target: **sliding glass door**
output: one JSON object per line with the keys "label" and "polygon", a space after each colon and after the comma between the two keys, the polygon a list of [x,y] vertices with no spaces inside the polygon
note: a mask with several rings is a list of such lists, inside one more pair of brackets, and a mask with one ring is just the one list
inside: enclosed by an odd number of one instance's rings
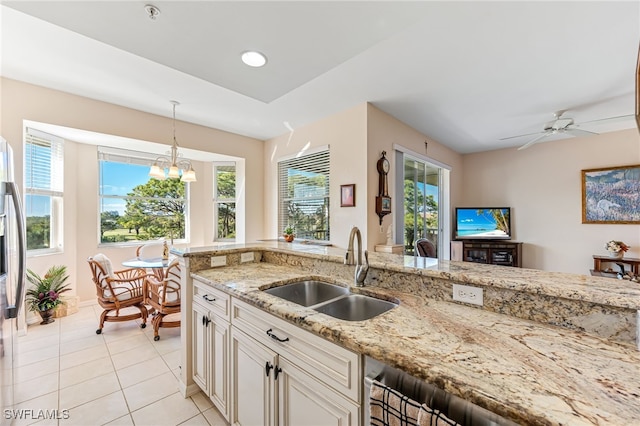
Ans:
{"label": "sliding glass door", "polygon": [[426,161],[405,153],[400,154],[402,160],[403,228],[403,242],[406,255],[415,255],[415,243],[418,239],[425,238],[431,242],[436,249],[436,257],[440,257],[438,253],[439,244],[441,212],[440,208],[441,190],[441,168]]}

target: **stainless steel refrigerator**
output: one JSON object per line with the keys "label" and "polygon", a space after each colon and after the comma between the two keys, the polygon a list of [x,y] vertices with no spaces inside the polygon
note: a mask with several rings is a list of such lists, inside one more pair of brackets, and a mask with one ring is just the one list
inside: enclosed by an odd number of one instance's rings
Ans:
{"label": "stainless steel refrigerator", "polygon": [[25,238],[25,220],[22,209],[21,198],[13,175],[13,155],[11,146],[0,136],[0,382],[0,401],[3,409],[0,415],[0,424],[11,424],[11,417],[6,410],[10,410],[14,403],[14,368],[17,346],[18,323],[17,318],[22,314],[25,286],[26,249]]}

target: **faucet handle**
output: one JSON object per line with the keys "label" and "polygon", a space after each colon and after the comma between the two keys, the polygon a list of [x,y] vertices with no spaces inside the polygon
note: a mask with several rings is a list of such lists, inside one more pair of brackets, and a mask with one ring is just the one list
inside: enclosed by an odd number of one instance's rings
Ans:
{"label": "faucet handle", "polygon": [[364,250],[365,265],[369,266],[368,255],[368,250]]}

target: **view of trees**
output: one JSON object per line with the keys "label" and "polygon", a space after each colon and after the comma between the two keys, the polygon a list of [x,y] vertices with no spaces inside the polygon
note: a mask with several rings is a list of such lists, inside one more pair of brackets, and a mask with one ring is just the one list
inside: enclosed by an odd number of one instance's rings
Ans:
{"label": "view of trees", "polygon": [[101,242],[118,242],[132,240],[145,240],[161,238],[181,239],[185,237],[185,184],[178,179],[169,179],[163,180],[151,179],[146,183],[134,187],[132,192],[127,194],[125,213],[121,215],[116,211],[102,211],[101,216]]}
{"label": "view of trees", "polygon": [[[226,202],[222,201],[217,203],[217,239],[232,239],[236,237],[236,206],[235,202]],[[217,200],[235,200],[236,174],[235,169],[235,165],[231,166],[216,166]]]}
{"label": "view of trees", "polygon": [[45,216],[30,216],[26,218],[26,229],[27,249],[29,250],[46,249],[50,247],[50,215]]}
{"label": "view of trees", "polygon": [[328,176],[319,173],[290,174],[288,181],[287,192],[285,199],[287,221],[281,227],[291,226],[294,230],[297,237],[306,239],[329,240],[329,226],[328,222],[329,208],[329,198],[326,194],[326,189],[328,185]]}
{"label": "view of trees", "polygon": [[432,195],[426,195],[420,190],[416,191],[417,186],[413,180],[409,179],[405,179],[404,184],[404,228],[405,232],[404,241],[406,254],[413,254],[414,243],[417,238],[427,237],[428,230],[437,229],[438,225],[438,210],[437,203]]}

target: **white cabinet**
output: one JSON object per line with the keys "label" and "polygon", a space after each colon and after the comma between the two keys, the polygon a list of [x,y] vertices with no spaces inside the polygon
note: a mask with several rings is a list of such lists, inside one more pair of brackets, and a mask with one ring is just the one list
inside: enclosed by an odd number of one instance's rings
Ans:
{"label": "white cabinet", "polygon": [[276,425],[275,412],[275,389],[274,370],[277,363],[277,354],[241,332],[234,329],[232,333],[232,370],[233,407],[230,420],[231,424],[248,426],[259,425]]}
{"label": "white cabinet", "polygon": [[360,385],[361,381],[360,356],[236,299],[232,299],[232,403],[231,424],[249,426],[258,425],[358,425],[360,418]]}
{"label": "white cabinet", "polygon": [[192,362],[193,380],[206,394],[225,418],[229,420],[230,400],[230,376],[229,348],[230,338],[230,324],[228,319],[230,296],[203,283],[194,280],[194,295],[192,307],[192,322],[193,326],[192,337]]}

